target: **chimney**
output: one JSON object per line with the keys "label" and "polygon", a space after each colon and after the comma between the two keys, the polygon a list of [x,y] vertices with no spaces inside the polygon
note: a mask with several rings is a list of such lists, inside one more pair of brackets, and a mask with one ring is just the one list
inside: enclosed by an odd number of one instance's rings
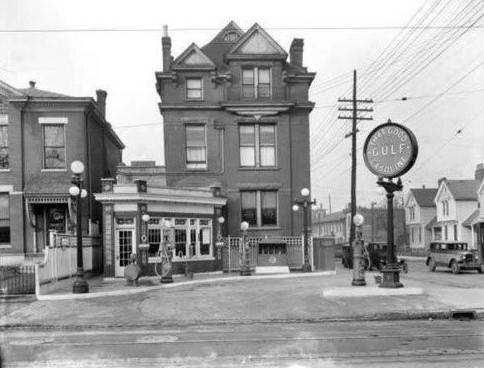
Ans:
{"label": "chimney", "polygon": [[36,82],[34,81],[29,81],[29,87],[31,88],[35,88]]}
{"label": "chimney", "polygon": [[96,90],[97,100],[98,109],[99,109],[101,113],[103,118],[105,118],[106,110],[106,102],[107,92],[104,90]]}
{"label": "chimney", "polygon": [[442,181],[448,179],[446,177],[442,177],[438,179],[438,185],[440,188],[440,185]]}
{"label": "chimney", "polygon": [[426,189],[426,187],[424,183],[422,186],[422,189]]}
{"label": "chimney", "polygon": [[292,42],[290,48],[290,63],[296,65],[300,67],[303,67],[303,54],[304,40],[300,38],[294,38]]}
{"label": "chimney", "polygon": [[484,178],[484,163],[481,163],[476,166],[475,175],[475,179],[479,181],[481,183]]}
{"label": "chimney", "polygon": [[163,65],[163,72],[165,72],[169,71],[172,57],[171,56],[171,39],[168,34],[168,26],[164,24],[163,29],[162,45]]}

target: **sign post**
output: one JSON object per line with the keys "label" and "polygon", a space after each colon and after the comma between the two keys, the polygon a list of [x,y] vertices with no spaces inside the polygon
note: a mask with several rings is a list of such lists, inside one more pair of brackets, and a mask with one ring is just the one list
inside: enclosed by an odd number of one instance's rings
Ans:
{"label": "sign post", "polygon": [[[393,123],[389,118],[388,122],[378,126],[369,134],[365,142],[363,152],[365,163],[369,170],[378,177],[377,184],[385,189],[387,194],[387,255],[386,265],[382,270],[383,276],[383,280],[379,287],[390,288],[399,288],[404,286],[399,279],[399,275],[400,269],[395,255],[394,234],[393,211],[393,200],[395,191],[401,191],[403,187],[400,177],[411,169],[415,162],[418,154],[418,146],[417,141],[413,133],[407,128],[399,124]],[[396,182],[392,180],[398,178]]]}

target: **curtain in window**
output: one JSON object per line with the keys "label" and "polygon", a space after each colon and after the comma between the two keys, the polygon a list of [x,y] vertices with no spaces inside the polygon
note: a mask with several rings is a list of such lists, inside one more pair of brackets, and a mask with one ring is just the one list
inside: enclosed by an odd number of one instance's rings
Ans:
{"label": "curtain in window", "polygon": [[249,225],[257,225],[257,216],[256,191],[242,191],[241,194],[241,213],[242,221],[245,221],[249,223]]}
{"label": "curtain in window", "polygon": [[195,78],[191,79],[187,79],[186,82],[186,88],[187,98],[190,99],[201,99],[202,97],[202,80],[199,78]]}
{"label": "curtain in window", "polygon": [[211,229],[209,228],[203,228],[201,229],[200,230],[200,254],[203,255],[209,255],[210,253],[210,245],[211,241],[210,238]]}
{"label": "curtain in window", "polygon": [[255,125],[239,125],[240,139],[240,162],[241,166],[255,166]]}
{"label": "curtain in window", "polygon": [[186,161],[188,165],[193,164],[199,164],[206,165],[206,152],[205,129],[205,125],[186,125]]}
{"label": "curtain in window", "polygon": [[255,97],[254,89],[255,81],[254,74],[254,70],[252,69],[243,69],[242,74],[242,87],[243,97],[251,98]]}
{"label": "curtain in window", "polygon": [[274,191],[261,191],[261,217],[262,225],[277,225],[277,193]]}
{"label": "curtain in window", "polygon": [[258,71],[258,97],[264,98],[265,97],[270,97],[270,72],[269,68],[259,68]]}

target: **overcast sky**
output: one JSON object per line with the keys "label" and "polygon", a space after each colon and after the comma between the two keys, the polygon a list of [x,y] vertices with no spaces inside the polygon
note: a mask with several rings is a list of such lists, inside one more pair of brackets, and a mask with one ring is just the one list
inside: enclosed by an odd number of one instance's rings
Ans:
{"label": "overcast sky", "polygon": [[[434,188],[439,177],[472,178],[476,164],[484,161],[484,66],[483,19],[476,22],[480,27],[459,34],[464,29],[398,29],[411,21],[414,25],[420,19],[423,25],[469,24],[483,14],[482,0],[408,0],[402,1],[376,0],[302,1],[286,3],[279,1],[245,1],[236,6],[226,1],[108,1],[0,0],[0,29],[156,29],[160,31],[130,32],[56,32],[0,33],[0,78],[16,87],[27,87],[29,79],[37,81],[37,87],[75,96],[94,96],[97,88],[108,90],[107,117],[126,145],[124,161],[151,159],[163,164],[162,119],[157,107],[159,99],[155,89],[154,71],[161,70],[161,29],[163,24],[169,25],[175,57],[193,42],[203,47],[218,32],[207,28],[221,29],[232,19],[245,30],[258,21],[287,51],[293,37],[305,38],[304,64],[317,74],[309,95],[317,106],[311,116],[312,193],[326,207],[331,193],[333,211],[340,209],[350,200],[350,139],[343,139],[351,122],[335,119],[334,105],[339,97],[350,97],[352,69],[358,69],[359,79],[358,97],[375,99],[373,120],[359,123],[358,144],[358,204],[365,205],[379,199],[374,177],[363,164],[361,147],[370,130],[390,118],[396,122],[403,122],[416,133],[420,151],[415,167],[403,178],[406,189],[423,185]],[[179,28],[196,28],[196,31],[183,31]],[[408,96],[406,101],[397,100]]]}

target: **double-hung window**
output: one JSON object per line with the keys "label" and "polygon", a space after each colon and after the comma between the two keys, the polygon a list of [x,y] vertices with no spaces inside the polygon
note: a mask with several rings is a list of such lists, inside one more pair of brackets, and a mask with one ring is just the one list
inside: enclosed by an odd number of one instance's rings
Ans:
{"label": "double-hung window", "polygon": [[186,167],[190,169],[207,169],[207,156],[206,133],[206,126],[203,124],[186,124]]}
{"label": "double-hung window", "polygon": [[8,138],[8,125],[3,125],[1,122],[1,115],[0,118],[0,170],[5,169],[3,170],[9,169],[9,159]]}
{"label": "double-hung window", "polygon": [[43,159],[43,169],[66,169],[66,156],[65,133],[65,124],[43,124],[42,127]]}
{"label": "double-hung window", "polygon": [[275,124],[239,124],[240,154],[240,167],[276,167],[276,128]]}
{"label": "double-hung window", "polygon": [[267,98],[271,97],[271,71],[269,67],[246,67],[242,69],[242,96],[245,98]]}
{"label": "double-hung window", "polygon": [[201,100],[203,99],[203,95],[202,78],[187,78],[186,81],[186,98],[190,100]]}
{"label": "double-hung window", "polygon": [[0,245],[10,245],[10,222],[9,201],[9,193],[0,193]]}
{"label": "double-hung window", "polygon": [[273,226],[277,226],[277,191],[273,190],[249,190],[245,191],[241,191],[241,220],[248,222],[250,226],[254,227]]}

